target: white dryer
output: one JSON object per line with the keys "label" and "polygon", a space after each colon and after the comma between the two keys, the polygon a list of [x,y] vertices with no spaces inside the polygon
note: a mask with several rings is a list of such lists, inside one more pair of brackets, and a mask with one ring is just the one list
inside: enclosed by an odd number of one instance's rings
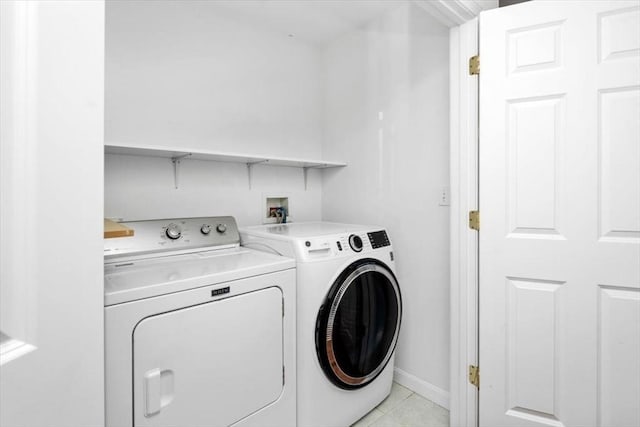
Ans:
{"label": "white dryer", "polygon": [[295,260],[241,247],[235,221],[232,216],[127,222],[123,224],[134,230],[135,236],[105,240],[105,334],[106,426],[111,427],[134,426],[216,427],[221,426],[296,426],[295,307]]}
{"label": "white dryer", "polygon": [[321,222],[249,227],[240,230],[242,245],[292,257],[297,260],[297,329],[298,427],[348,427],[376,406],[389,395],[393,377],[393,361],[402,315],[402,303],[399,285],[396,279],[393,250],[387,233],[383,228]]}

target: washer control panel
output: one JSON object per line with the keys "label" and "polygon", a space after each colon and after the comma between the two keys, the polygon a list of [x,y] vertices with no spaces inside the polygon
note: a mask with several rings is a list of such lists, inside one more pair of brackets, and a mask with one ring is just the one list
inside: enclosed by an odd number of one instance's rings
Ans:
{"label": "washer control panel", "polygon": [[386,246],[390,246],[390,242],[387,234],[385,230],[379,231],[366,233],[373,249],[381,248]]}
{"label": "washer control panel", "polygon": [[385,229],[380,231],[355,233],[343,235],[337,235],[334,237],[322,237],[305,239],[301,248],[305,258],[314,259],[322,257],[336,256],[345,255],[343,256],[353,255],[353,253],[366,253],[370,251],[392,246]]}
{"label": "washer control panel", "polygon": [[134,235],[129,237],[104,239],[104,252],[105,258],[120,256],[133,256],[166,251],[186,250],[214,246],[239,246],[240,239],[236,222],[233,217],[228,216],[224,217],[205,217],[123,222],[121,223],[134,231]]}

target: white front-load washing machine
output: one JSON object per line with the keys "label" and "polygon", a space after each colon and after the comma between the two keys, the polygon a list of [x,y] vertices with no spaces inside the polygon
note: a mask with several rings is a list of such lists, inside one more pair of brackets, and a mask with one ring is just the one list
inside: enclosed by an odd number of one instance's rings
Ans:
{"label": "white front-load washing machine", "polygon": [[234,426],[241,427],[294,427],[296,423],[295,292],[295,260],[241,247],[235,221],[232,216],[127,222],[123,224],[134,230],[134,236],[105,239],[105,398],[107,427],[140,426],[209,427]]}
{"label": "white front-load washing machine", "polygon": [[402,303],[400,289],[396,278],[393,250],[387,233],[384,228],[321,222],[246,227],[240,230],[242,245],[294,258],[297,262],[297,392],[297,427],[346,427],[358,420],[388,396],[392,385],[394,352],[397,341],[402,315]]}

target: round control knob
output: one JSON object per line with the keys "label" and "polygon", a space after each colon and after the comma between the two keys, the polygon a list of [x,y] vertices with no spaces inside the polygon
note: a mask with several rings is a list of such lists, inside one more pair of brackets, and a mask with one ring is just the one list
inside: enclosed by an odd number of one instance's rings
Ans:
{"label": "round control knob", "polygon": [[220,233],[225,233],[227,229],[227,226],[224,224],[218,224],[216,227],[216,231]]}
{"label": "round control knob", "polygon": [[348,239],[350,247],[356,252],[361,252],[363,248],[363,244],[362,239],[358,236],[354,234],[351,234]]}
{"label": "round control knob", "polygon": [[207,224],[203,224],[205,225],[202,225],[200,230],[202,234],[207,235],[209,234],[211,230],[211,226]]}
{"label": "round control knob", "polygon": [[174,240],[180,238],[182,232],[180,226],[176,224],[172,223],[167,226],[166,231],[166,236],[171,239]]}

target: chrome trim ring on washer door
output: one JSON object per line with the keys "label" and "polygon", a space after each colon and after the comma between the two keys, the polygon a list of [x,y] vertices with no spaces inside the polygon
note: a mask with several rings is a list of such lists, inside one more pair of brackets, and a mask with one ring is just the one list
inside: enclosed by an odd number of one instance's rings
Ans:
{"label": "chrome trim ring on washer door", "polygon": [[401,320],[402,307],[400,290],[396,279],[387,266],[375,260],[365,259],[350,265],[335,281],[318,315],[316,323],[316,345],[317,355],[325,375],[336,385],[345,389],[353,389],[365,386],[379,375],[388,363],[396,347]]}

